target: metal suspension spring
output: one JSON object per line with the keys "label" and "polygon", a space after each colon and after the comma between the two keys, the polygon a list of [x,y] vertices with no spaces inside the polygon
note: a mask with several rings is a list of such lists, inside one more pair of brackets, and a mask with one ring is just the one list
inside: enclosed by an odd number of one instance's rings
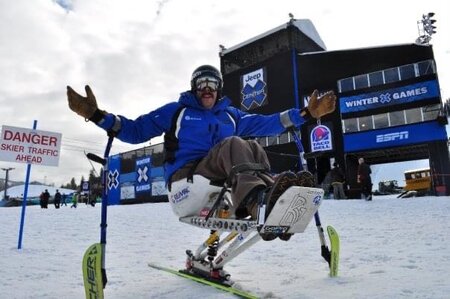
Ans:
{"label": "metal suspension spring", "polygon": [[[217,255],[218,252],[219,238],[217,238],[208,246],[207,253],[207,258],[209,262],[212,262]],[[215,231],[213,230],[211,230],[211,235],[215,233]]]}

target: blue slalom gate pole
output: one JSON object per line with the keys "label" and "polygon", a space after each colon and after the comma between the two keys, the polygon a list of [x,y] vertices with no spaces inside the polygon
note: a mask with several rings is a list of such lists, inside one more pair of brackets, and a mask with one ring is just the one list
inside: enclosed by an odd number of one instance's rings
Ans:
{"label": "blue slalom gate pole", "polygon": [[[31,169],[31,164],[27,163],[26,181],[25,179],[24,195],[22,203],[21,219],[20,224],[19,232],[18,245],[18,249],[22,249],[22,240],[25,217],[25,216],[27,201],[27,196],[28,190],[29,180]],[[33,126],[33,130],[36,130],[37,126],[37,120],[34,120]]]}

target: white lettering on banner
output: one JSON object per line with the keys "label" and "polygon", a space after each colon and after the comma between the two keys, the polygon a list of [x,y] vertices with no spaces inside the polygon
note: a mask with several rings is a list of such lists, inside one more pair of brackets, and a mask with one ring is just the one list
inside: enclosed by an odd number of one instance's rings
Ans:
{"label": "white lettering on banner", "polygon": [[371,97],[373,98],[368,98],[357,100],[346,102],[345,103],[347,107],[352,107],[363,106],[371,104],[379,103],[379,101],[378,97]]}
{"label": "white lettering on banner", "polygon": [[380,143],[393,141],[407,139],[409,138],[409,132],[407,131],[400,131],[402,132],[397,132],[379,135],[376,135],[376,143]]}
{"label": "white lettering on banner", "polygon": [[399,100],[405,98],[421,95],[428,93],[427,87],[422,87],[399,92],[396,92],[392,94],[388,93],[382,94],[378,97],[377,96],[345,102],[346,107],[348,108],[362,106],[370,105],[379,103],[384,104],[391,102],[391,95],[393,100]]}
{"label": "white lettering on banner", "polygon": [[394,93],[393,96],[394,99],[400,99],[418,95],[425,94],[428,92],[427,87],[420,87],[422,88],[418,88],[410,90]]}
{"label": "white lettering on banner", "polygon": [[259,91],[254,91],[248,94],[244,94],[243,96],[243,100],[246,100],[250,98],[254,98],[264,93],[264,90],[257,90]]}
{"label": "white lettering on banner", "polygon": [[149,164],[150,162],[150,158],[148,158],[150,157],[139,160],[136,161],[136,165],[139,166],[143,164]]}
{"label": "white lettering on banner", "polygon": [[0,141],[0,160],[5,161],[33,164],[52,166],[58,166],[60,153],[62,134],[58,133],[22,128],[7,126],[2,126],[2,131]]}

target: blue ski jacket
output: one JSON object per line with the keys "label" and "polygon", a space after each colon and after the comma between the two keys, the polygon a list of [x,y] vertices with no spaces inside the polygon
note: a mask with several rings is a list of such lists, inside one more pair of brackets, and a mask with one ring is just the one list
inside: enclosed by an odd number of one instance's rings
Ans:
{"label": "blue ski jacket", "polygon": [[[119,115],[121,125],[121,129],[116,137],[122,141],[134,144],[145,142],[154,137],[172,132],[177,139],[178,145],[175,150],[173,162],[165,162],[165,179],[167,184],[172,174],[187,163],[198,160],[206,156],[209,150],[215,145],[230,136],[255,137],[274,136],[282,133],[291,127],[299,128],[305,120],[300,115],[300,109],[290,109],[286,111],[269,115],[252,114],[244,112],[232,106],[230,98],[224,97],[219,99],[213,108],[207,109],[202,106],[192,92],[188,91],[181,94],[178,102],[171,102],[151,112],[140,116],[135,121]],[[107,114],[104,120],[97,125],[107,131],[114,126],[117,117],[113,114]]]}

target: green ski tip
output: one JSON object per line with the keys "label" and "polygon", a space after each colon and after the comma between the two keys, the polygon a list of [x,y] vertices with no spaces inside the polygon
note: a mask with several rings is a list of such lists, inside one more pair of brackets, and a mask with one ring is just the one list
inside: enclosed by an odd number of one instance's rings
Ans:
{"label": "green ski tip", "polygon": [[331,226],[327,226],[327,230],[330,241],[331,258],[330,265],[330,277],[336,277],[338,274],[339,261],[340,247],[340,241],[339,236],[336,230]]}

